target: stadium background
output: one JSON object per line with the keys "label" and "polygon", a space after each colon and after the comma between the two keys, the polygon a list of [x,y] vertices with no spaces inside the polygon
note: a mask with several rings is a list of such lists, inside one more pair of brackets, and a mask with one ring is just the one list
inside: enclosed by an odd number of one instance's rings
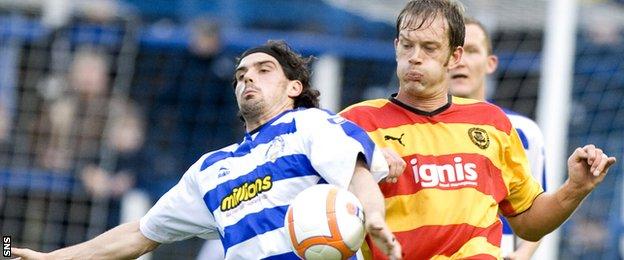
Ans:
{"label": "stadium background", "polygon": [[[179,0],[72,1],[68,0],[2,0],[0,4],[0,234],[13,236],[13,244],[48,251],[91,238],[124,219],[133,218],[174,184],[190,164],[204,152],[238,141],[244,131],[238,118],[230,85],[234,57],[246,48],[273,39],[286,39],[297,51],[318,57],[315,63],[315,85],[323,87],[323,102],[327,108],[339,109],[365,98],[384,97],[396,90],[392,44],[394,18],[405,1],[345,0]],[[624,1],[578,1],[570,102],[570,119],[567,123],[566,154],[581,144],[595,143],[620,160],[601,185],[563,227],[560,242],[546,249],[557,251],[559,259],[622,259],[622,183],[624,143]],[[467,12],[483,21],[491,31],[495,52],[500,58],[500,68],[490,80],[491,100],[535,119],[538,98],[557,103],[561,96],[539,96],[542,67],[548,0],[497,1],[465,0]],[[153,259],[192,258],[203,241],[195,240],[163,246],[152,255]],[[87,75],[77,80],[75,74]]]}

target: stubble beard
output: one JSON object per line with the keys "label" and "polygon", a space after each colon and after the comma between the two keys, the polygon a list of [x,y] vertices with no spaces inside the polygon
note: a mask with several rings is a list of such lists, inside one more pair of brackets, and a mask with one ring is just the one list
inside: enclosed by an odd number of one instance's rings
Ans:
{"label": "stubble beard", "polygon": [[244,102],[240,107],[240,114],[247,122],[255,120],[259,118],[263,111],[265,107],[265,103],[261,100],[249,100],[251,101]]}

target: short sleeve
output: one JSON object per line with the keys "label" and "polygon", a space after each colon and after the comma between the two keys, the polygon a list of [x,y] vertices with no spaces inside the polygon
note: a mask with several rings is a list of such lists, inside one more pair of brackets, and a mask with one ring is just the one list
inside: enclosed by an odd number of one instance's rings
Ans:
{"label": "short sleeve", "polygon": [[541,185],[537,181],[530,173],[529,163],[517,132],[516,130],[512,128],[510,134],[507,145],[503,148],[503,154],[505,167],[503,174],[510,175],[510,181],[508,185],[508,196],[499,204],[501,212],[504,216],[514,216],[523,212],[530,207],[537,196],[543,192]]}
{"label": "short sleeve", "polygon": [[182,240],[197,236],[206,239],[214,239],[219,237],[217,226],[213,216],[208,209],[203,200],[203,196],[199,192],[199,188],[194,179],[194,174],[198,174],[202,159],[200,159],[185,173],[180,182],[160,198],[157,202],[140,221],[140,229],[143,235],[152,240],[161,243],[168,243]]}
{"label": "short sleeve", "polygon": [[307,116],[299,126],[305,133],[304,142],[306,145],[307,153],[313,167],[328,183],[337,185],[347,189],[353,175],[357,158],[359,154],[363,155],[375,180],[378,181],[385,177],[388,173],[388,166],[383,155],[363,129],[353,123],[338,115],[333,115],[320,110],[315,110],[313,115]]}

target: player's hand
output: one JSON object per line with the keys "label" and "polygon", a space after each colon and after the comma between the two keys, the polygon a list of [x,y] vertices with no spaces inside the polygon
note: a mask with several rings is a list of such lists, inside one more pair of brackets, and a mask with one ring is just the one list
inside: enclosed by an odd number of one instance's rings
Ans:
{"label": "player's hand", "polygon": [[389,172],[385,180],[386,182],[391,183],[396,183],[399,177],[403,172],[406,166],[405,162],[400,156],[400,155],[393,150],[389,148],[380,148],[389,166]]}
{"label": "player's hand", "polygon": [[47,254],[28,249],[24,248],[18,248],[14,247],[10,250],[13,256],[17,256],[18,257],[14,259],[27,260],[40,260],[47,259]]}
{"label": "player's hand", "polygon": [[400,244],[388,227],[385,222],[383,216],[376,214],[371,216],[367,216],[365,224],[367,232],[371,237],[375,243],[377,247],[383,250],[389,259],[402,259],[402,252]]}
{"label": "player's hand", "polygon": [[569,180],[572,185],[581,191],[589,193],[604,179],[608,171],[609,167],[613,165],[616,161],[616,157],[610,157],[604,154],[602,150],[590,144],[585,146],[582,148],[577,148],[569,158],[568,162]]}

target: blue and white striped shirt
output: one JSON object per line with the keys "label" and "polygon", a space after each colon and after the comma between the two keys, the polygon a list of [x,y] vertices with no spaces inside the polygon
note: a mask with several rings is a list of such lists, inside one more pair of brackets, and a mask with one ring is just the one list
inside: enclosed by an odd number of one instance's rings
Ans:
{"label": "blue and white striped shirt", "polygon": [[388,167],[384,157],[365,132],[354,124],[338,116],[319,109],[298,109],[284,112],[257,129],[247,134],[242,142],[204,155],[186,172],[179,183],[162,197],[156,204],[141,220],[140,230],[145,236],[157,242],[164,243],[181,240],[196,236],[208,239],[220,238],[224,246],[226,259],[296,258],[290,247],[290,241],[284,226],[284,217],[290,201],[303,189],[319,183],[328,183],[347,188],[351,180],[358,155],[363,154],[377,182],[387,175]]}

